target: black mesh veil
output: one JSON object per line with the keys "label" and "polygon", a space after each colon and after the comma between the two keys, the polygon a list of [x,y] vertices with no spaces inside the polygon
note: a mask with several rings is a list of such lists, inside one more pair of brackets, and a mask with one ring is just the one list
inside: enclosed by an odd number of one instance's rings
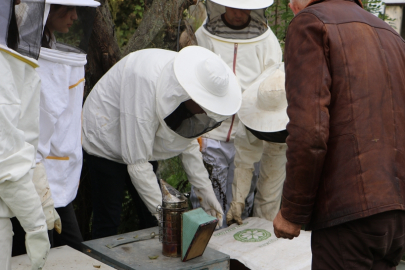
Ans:
{"label": "black mesh veil", "polygon": [[183,120],[180,126],[175,130],[174,131],[181,136],[185,138],[196,138],[216,128],[221,125],[221,122],[217,122],[209,117],[205,114],[196,114],[189,118]]}
{"label": "black mesh veil", "polygon": [[45,0],[21,0],[20,4],[16,6],[16,14],[17,24],[19,31],[19,43],[17,51],[23,55],[36,59],[38,59],[41,46],[41,41],[43,30],[43,24],[45,4]]}
{"label": "black mesh veil", "polygon": [[218,122],[210,117],[206,114],[193,114],[187,110],[184,101],[170,114],[164,120],[168,127],[170,128],[179,135],[185,138],[196,138],[220,126],[222,122]]}
{"label": "black mesh veil", "polygon": [[58,50],[67,51],[77,51],[74,49],[78,49],[83,52],[87,53],[89,45],[89,41],[92,31],[93,24],[96,13],[96,9],[93,7],[80,6],[76,6],[77,19],[70,28],[68,33],[60,33],[54,32],[57,43],[56,47]]}
{"label": "black mesh veil", "polygon": [[0,44],[5,45],[7,45],[7,39],[11,16],[12,12],[13,4],[13,0],[4,0],[0,1]]}

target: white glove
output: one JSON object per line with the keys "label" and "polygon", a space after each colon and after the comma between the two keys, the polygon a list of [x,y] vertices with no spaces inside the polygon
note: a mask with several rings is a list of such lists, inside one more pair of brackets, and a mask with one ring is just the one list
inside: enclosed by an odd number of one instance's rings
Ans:
{"label": "white glove", "polygon": [[243,210],[245,206],[245,201],[248,194],[250,190],[252,177],[253,169],[249,169],[235,168],[234,173],[234,177],[232,185],[232,191],[233,199],[230,205],[230,208],[227,214],[226,220],[228,225],[232,224],[235,220],[239,225],[243,223],[241,218]]}
{"label": "white glove", "polygon": [[40,199],[35,189],[35,187],[32,181],[33,170],[32,170],[17,181],[6,181],[0,184],[0,197],[15,215],[26,233],[26,244],[27,252],[31,260],[32,266],[32,270],[37,270],[42,269],[48,254],[50,246],[48,237],[45,217],[41,205]]}
{"label": "white glove", "polygon": [[49,251],[50,247],[47,230],[46,226],[42,226],[37,229],[32,231],[26,231],[26,247],[27,253],[31,261],[31,270],[41,270],[45,264]]}
{"label": "white glove", "polygon": [[183,167],[188,177],[189,182],[194,186],[194,190],[202,208],[210,215],[218,219],[218,224],[217,228],[222,227],[223,219],[224,214],[221,206],[217,199],[213,190],[211,181],[209,179],[208,173],[203,164],[203,160],[202,155],[199,149],[200,148],[199,144],[197,140],[192,140],[185,151],[181,154],[181,158],[183,165]]}
{"label": "white glove", "polygon": [[34,170],[34,174],[32,180],[35,186],[37,192],[40,198],[42,207],[45,215],[47,225],[47,229],[50,230],[54,229],[57,233],[61,234],[62,226],[60,218],[54,207],[54,202],[51,195],[51,192],[47,178],[46,173],[45,166],[41,163],[37,163],[37,164]]}
{"label": "white glove", "polygon": [[217,199],[213,190],[211,183],[209,185],[201,188],[195,188],[194,190],[197,197],[202,208],[210,215],[217,218],[218,219],[218,223],[217,228],[223,227],[222,226],[223,220],[223,216],[224,214],[220,204]]}

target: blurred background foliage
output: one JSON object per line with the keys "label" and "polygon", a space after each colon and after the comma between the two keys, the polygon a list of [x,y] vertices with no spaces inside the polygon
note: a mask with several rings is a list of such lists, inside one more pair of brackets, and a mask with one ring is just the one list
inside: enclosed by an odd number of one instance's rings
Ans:
{"label": "blurred background foliage", "polygon": [[142,19],[145,5],[144,0],[109,0],[109,4],[112,15],[115,25],[115,32],[119,46],[121,48],[126,45],[130,37],[134,34],[140,23]]}

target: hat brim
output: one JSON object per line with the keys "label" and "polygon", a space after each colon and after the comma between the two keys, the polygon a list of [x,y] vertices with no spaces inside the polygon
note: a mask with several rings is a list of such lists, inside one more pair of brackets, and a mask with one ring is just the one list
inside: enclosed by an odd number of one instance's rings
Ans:
{"label": "hat brim", "polygon": [[81,6],[92,7],[96,7],[100,6],[100,2],[99,2],[92,0],[46,0],[46,3],[49,4],[54,4],[70,6]]}
{"label": "hat brim", "polygon": [[[180,84],[193,100],[201,106],[219,115],[229,116],[238,112],[242,102],[242,97],[240,85],[239,85],[235,76],[232,71],[220,57],[211,51],[199,46],[189,46],[182,49],[177,55],[174,61],[174,70],[176,78]],[[224,65],[229,77],[229,83],[226,95],[220,97],[212,94],[204,88],[204,86],[198,81],[196,67],[207,59],[212,56],[217,57]]]}
{"label": "hat brim", "polygon": [[268,70],[261,76],[247,89],[243,92],[242,99],[242,104],[240,109],[238,112],[238,116],[241,122],[246,126],[251,129],[261,132],[275,132],[285,130],[286,126],[289,121],[289,118],[287,114],[287,106],[277,111],[269,111],[260,109],[256,106],[257,100],[257,95],[260,84],[273,72],[277,69]]}
{"label": "hat brim", "polygon": [[250,10],[255,9],[261,9],[266,8],[270,6],[274,3],[274,0],[257,0],[253,1],[241,0],[211,0],[211,1],[220,5],[233,8]]}

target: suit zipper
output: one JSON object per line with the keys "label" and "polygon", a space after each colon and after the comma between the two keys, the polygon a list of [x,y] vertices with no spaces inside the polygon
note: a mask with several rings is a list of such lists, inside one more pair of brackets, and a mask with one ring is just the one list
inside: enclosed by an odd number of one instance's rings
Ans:
{"label": "suit zipper", "polygon": [[[234,46],[234,50],[233,67],[233,71],[236,76],[236,64],[238,48],[238,43],[235,43]],[[233,126],[235,117],[233,114],[231,123],[230,128],[227,135],[226,142],[229,142]]]}

